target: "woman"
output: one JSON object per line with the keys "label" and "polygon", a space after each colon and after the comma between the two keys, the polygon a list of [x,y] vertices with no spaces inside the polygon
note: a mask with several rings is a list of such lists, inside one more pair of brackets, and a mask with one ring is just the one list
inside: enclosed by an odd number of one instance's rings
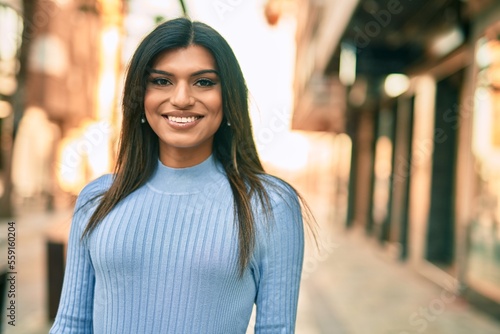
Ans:
{"label": "woman", "polygon": [[254,302],[257,309],[255,331],[259,333],[294,333],[300,279],[303,259],[304,239],[301,209],[296,191],[283,181],[264,173],[252,137],[245,82],[240,67],[229,45],[218,33],[205,24],[182,18],[162,23],[141,42],[128,68],[123,97],[123,122],[115,174],[102,176],[85,187],[77,200],[69,241],[65,278],[60,307],[50,333],[246,333]]}

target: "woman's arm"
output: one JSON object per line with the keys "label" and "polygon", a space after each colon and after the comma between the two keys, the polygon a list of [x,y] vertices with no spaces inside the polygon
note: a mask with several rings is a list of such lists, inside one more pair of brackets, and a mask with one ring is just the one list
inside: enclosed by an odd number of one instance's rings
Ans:
{"label": "woman's arm", "polygon": [[258,257],[259,276],[258,289],[256,301],[257,312],[256,316],[255,333],[263,334],[286,333],[294,333],[297,309],[299,289],[304,253],[304,234],[302,217],[298,199],[294,192],[288,188],[273,201],[273,212],[274,218],[269,229],[263,229],[264,233]]}
{"label": "woman's arm", "polygon": [[87,202],[94,197],[102,189],[103,177],[92,182],[83,189],[78,198],[73,216],[68,244],[65,274],[61,298],[56,318],[49,334],[88,334],[93,332],[92,320],[93,316],[93,305],[95,277],[86,240],[81,238],[84,229],[90,216],[92,204]]}

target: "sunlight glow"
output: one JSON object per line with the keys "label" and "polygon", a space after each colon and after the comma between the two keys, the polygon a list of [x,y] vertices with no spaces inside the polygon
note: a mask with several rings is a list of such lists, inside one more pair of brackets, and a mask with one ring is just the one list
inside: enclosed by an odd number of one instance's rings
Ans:
{"label": "sunlight glow", "polygon": [[354,84],[356,77],[356,59],[357,61],[356,52],[356,48],[354,45],[343,43],[341,45],[339,76],[340,81],[347,86]]}
{"label": "sunlight glow", "polygon": [[20,44],[20,40],[19,31],[22,31],[22,21],[16,11],[11,8],[2,6],[0,9],[0,31],[2,32],[0,40],[0,59],[7,60],[15,58]]}
{"label": "sunlight glow", "polygon": [[384,88],[387,95],[391,97],[396,97],[406,92],[410,86],[410,81],[408,77],[403,74],[395,73],[393,74],[389,74],[386,78],[384,84]]}
{"label": "sunlight glow", "polygon": [[2,100],[0,100],[0,118],[5,118],[9,116],[12,112],[12,106],[9,102]]}
{"label": "sunlight glow", "polygon": [[277,143],[268,149],[264,150],[261,154],[261,158],[264,163],[267,163],[272,166],[287,171],[299,171],[305,169],[308,159],[308,152],[310,149],[310,142],[306,135],[298,132],[289,132],[282,136]]}
{"label": "sunlight glow", "polygon": [[72,130],[60,143],[57,156],[57,164],[56,175],[60,185],[63,190],[76,195],[88,181],[89,179],[93,179],[105,173],[109,170],[111,164],[109,150],[111,130],[111,125],[103,121],[100,122],[88,121],[83,123],[80,127]]}
{"label": "sunlight glow", "polygon": [[101,38],[100,69],[97,108],[97,119],[111,119],[114,109],[117,93],[116,95],[117,79],[119,66],[120,34],[119,28],[115,27],[109,27],[103,31]]}

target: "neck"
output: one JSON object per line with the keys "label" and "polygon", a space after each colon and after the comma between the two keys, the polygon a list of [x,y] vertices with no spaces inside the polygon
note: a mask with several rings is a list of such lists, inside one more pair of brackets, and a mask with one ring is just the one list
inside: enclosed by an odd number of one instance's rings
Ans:
{"label": "neck", "polygon": [[159,158],[163,165],[173,168],[185,168],[197,165],[206,160],[212,153],[212,145],[207,145],[200,147],[191,148],[187,148],[167,147],[160,145]]}
{"label": "neck", "polygon": [[159,159],[156,170],[148,182],[149,186],[160,192],[173,194],[194,193],[203,192],[209,194],[213,194],[216,189],[220,187],[220,183],[226,178],[222,165],[216,161],[214,157],[211,155],[200,163],[192,166],[176,168],[164,165]]}

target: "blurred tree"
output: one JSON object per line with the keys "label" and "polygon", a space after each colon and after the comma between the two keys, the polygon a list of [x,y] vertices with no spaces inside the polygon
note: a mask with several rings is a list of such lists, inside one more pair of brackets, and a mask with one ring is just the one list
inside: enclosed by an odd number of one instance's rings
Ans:
{"label": "blurred tree", "polygon": [[179,0],[179,2],[183,12],[183,15],[186,17],[188,17],[188,11],[186,6],[184,0]]}
{"label": "blurred tree", "polygon": [[12,180],[11,176],[12,156],[12,149],[16,134],[17,127],[25,109],[25,85],[30,45],[32,41],[34,27],[33,22],[34,13],[37,5],[37,1],[31,0],[22,0],[23,10],[22,16],[23,20],[23,26],[21,36],[21,43],[19,51],[19,70],[16,77],[17,81],[17,88],[10,100],[13,107],[13,112],[8,118],[4,120],[6,124],[3,129],[1,150],[5,167],[3,177],[4,190],[0,202],[0,217],[13,217],[12,198]]}

